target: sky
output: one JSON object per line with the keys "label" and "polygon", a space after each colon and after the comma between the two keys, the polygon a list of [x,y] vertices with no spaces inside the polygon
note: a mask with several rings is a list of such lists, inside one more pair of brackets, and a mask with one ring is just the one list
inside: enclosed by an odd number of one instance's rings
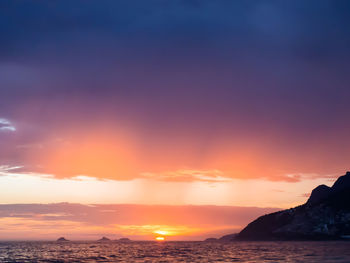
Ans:
{"label": "sky", "polygon": [[[54,222],[67,231],[77,224],[84,226],[73,238],[95,237],[101,234],[148,239],[157,231],[167,228],[173,239],[195,239],[225,232],[237,231],[256,216],[283,208],[288,208],[305,202],[312,189],[320,184],[331,184],[350,167],[350,124],[349,83],[350,35],[350,2],[345,0],[276,1],[272,0],[147,0],[95,1],[91,0],[15,1],[5,0],[0,2],[0,180],[1,220],[10,226],[0,230],[0,239],[6,239],[15,233],[19,239],[33,238],[26,229],[36,229],[33,233],[38,238],[53,238],[61,232],[46,236],[44,226]],[[86,222],[71,212],[70,205],[93,207],[112,205],[117,212],[121,205],[128,205],[123,211],[131,221],[140,213],[154,213],[154,209],[173,215],[179,208],[195,206],[204,211],[198,222],[202,230],[194,229],[193,221],[157,222],[156,218],[127,224],[117,220],[117,215],[110,216],[117,222]],[[222,214],[232,222],[209,220],[213,207],[233,212]],[[23,204],[30,217],[22,216],[17,204]],[[48,212],[36,211],[39,204],[48,207]],[[71,215],[48,218],[45,213]],[[98,215],[98,208],[88,212]],[[255,213],[245,214],[248,208]],[[231,214],[240,213],[240,219]]]}

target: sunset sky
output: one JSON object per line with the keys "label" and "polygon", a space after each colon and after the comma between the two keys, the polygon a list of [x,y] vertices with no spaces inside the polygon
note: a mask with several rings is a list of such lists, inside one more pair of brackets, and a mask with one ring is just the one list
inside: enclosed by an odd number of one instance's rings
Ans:
{"label": "sunset sky", "polygon": [[153,239],[159,231],[166,231],[169,240],[198,239],[237,232],[251,220],[263,214],[303,203],[313,188],[320,184],[332,184],[336,178],[350,169],[350,90],[348,86],[350,73],[350,2],[346,0],[302,0],[286,1],[264,0],[136,0],[106,1],[86,0],[18,1],[2,0],[0,7],[0,239],[51,239],[60,236],[75,239],[96,239],[103,235],[118,238]]}

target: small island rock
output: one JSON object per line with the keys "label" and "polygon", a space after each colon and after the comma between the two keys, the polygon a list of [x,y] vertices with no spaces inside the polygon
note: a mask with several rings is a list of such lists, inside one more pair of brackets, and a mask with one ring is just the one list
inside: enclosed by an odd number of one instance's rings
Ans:
{"label": "small island rock", "polygon": [[105,242],[112,241],[110,239],[106,237],[102,237],[102,238],[97,241],[100,242]]}
{"label": "small island rock", "polygon": [[132,241],[128,238],[121,238],[117,241],[124,242],[130,242]]}
{"label": "small island rock", "polygon": [[203,241],[205,242],[216,242],[219,240],[216,238],[208,238]]}
{"label": "small island rock", "polygon": [[61,237],[57,239],[57,242],[67,242],[70,240],[68,240],[63,237]]}

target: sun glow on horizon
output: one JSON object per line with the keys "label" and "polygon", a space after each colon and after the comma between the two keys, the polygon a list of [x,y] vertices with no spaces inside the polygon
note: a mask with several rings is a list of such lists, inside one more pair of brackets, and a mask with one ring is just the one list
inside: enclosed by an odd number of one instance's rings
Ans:
{"label": "sun glow on horizon", "polygon": [[171,234],[168,232],[170,231],[161,230],[157,230],[153,232],[156,234],[163,235],[163,236]]}
{"label": "sun glow on horizon", "polygon": [[172,234],[168,231],[164,230],[157,230],[152,233],[157,234],[160,236],[156,236],[155,239],[157,241],[165,241],[165,236]]}

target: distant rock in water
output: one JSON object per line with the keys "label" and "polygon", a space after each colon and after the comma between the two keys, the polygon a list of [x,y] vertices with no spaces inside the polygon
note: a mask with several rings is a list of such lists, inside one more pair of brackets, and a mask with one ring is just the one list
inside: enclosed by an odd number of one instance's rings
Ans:
{"label": "distant rock in water", "polygon": [[303,239],[308,240],[317,240],[338,239],[345,238],[350,235],[350,171],[343,176],[339,177],[332,187],[321,185],[315,188],[312,192],[307,202],[301,206],[262,216],[249,224],[238,234],[237,239],[242,240],[299,240]]}
{"label": "distant rock in water", "polygon": [[102,238],[97,241],[100,242],[107,242],[112,241],[110,239],[106,237],[102,237]]}
{"label": "distant rock in water", "polygon": [[70,240],[68,240],[63,237],[61,237],[57,239],[57,242],[67,242]]}
{"label": "distant rock in water", "polygon": [[116,241],[123,242],[130,242],[132,241],[128,238],[121,238],[118,240]]}
{"label": "distant rock in water", "polygon": [[203,241],[205,242],[218,242],[218,239],[216,238],[208,238]]}
{"label": "distant rock in water", "polygon": [[238,234],[236,232],[235,234],[231,234],[223,236],[220,238],[208,238],[203,241],[207,242],[228,242],[236,240],[236,238]]}
{"label": "distant rock in water", "polygon": [[236,232],[235,234],[231,234],[223,236],[217,240],[221,241],[226,242],[237,240],[236,239],[238,234]]}

